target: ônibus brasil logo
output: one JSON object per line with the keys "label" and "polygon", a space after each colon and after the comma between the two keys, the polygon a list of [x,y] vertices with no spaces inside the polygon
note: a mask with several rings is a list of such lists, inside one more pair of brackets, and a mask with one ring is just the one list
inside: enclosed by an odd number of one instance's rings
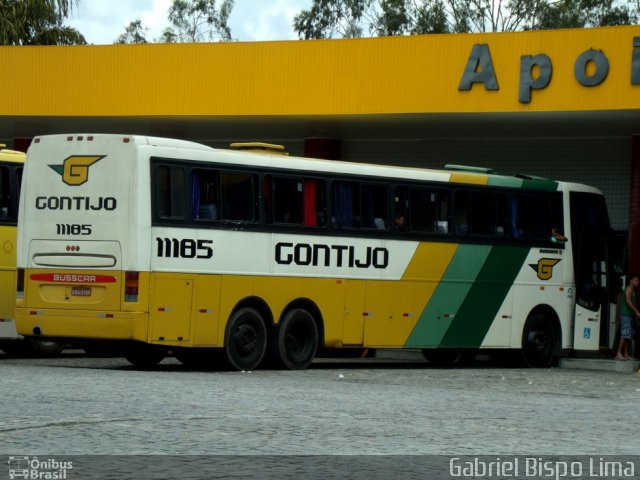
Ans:
{"label": "\u00f4nibus brasil logo", "polygon": [[8,462],[9,470],[9,479],[20,479],[59,480],[64,480],[68,478],[68,471],[74,468],[73,462],[69,461],[61,461],[55,458],[39,459],[37,457],[21,456],[9,456]]}
{"label": "\u00f4nibus brasil logo", "polygon": [[89,167],[98,161],[105,157],[105,155],[72,155],[65,159],[62,165],[50,165],[48,166],[62,176],[63,182],[71,186],[78,186],[87,182],[89,173]]}

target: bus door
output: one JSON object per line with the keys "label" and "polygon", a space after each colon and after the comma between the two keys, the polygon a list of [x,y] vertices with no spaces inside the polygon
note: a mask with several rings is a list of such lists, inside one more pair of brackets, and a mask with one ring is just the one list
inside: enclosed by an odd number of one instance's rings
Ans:
{"label": "bus door", "polygon": [[575,253],[574,258],[576,286],[576,305],[574,323],[574,348],[578,350],[598,350],[600,346],[607,344],[609,323],[609,304],[608,297],[609,284],[606,239],[600,236],[580,235],[574,242]]}
{"label": "bus door", "polygon": [[610,349],[614,348],[619,320],[618,306],[625,286],[625,272],[627,272],[628,253],[627,249],[628,231],[616,231],[611,234],[608,241],[609,273],[609,321],[607,327],[607,336],[601,339],[601,346]]}

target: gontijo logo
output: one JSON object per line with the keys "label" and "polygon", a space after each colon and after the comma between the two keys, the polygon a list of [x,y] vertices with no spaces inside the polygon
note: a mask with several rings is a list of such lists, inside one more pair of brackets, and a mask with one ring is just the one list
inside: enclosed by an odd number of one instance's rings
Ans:
{"label": "gontijo logo", "polygon": [[548,280],[552,278],[553,272],[553,268],[556,264],[560,262],[560,259],[550,258],[540,258],[537,264],[529,264],[529,266],[537,272],[537,277],[541,280]]}
{"label": "gontijo logo", "polygon": [[63,182],[71,186],[78,186],[83,184],[88,181],[89,167],[106,156],[107,155],[72,155],[65,159],[62,165],[49,165],[52,169],[62,176]]}

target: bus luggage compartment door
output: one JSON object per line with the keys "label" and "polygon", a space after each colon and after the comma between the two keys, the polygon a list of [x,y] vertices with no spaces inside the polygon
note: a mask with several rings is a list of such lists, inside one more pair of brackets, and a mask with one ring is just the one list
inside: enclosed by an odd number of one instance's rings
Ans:
{"label": "bus luggage compartment door", "polygon": [[150,306],[150,341],[157,343],[167,342],[176,343],[188,341],[190,337],[191,323],[191,306],[193,283],[194,279],[183,275],[156,273],[151,284],[152,294]]}

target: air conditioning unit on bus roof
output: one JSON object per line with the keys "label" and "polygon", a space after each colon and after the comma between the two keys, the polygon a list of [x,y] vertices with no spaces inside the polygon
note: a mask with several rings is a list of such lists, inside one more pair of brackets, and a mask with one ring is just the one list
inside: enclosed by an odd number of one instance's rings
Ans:
{"label": "air conditioning unit on bus roof", "polygon": [[446,170],[451,170],[469,172],[490,174],[494,173],[494,170],[490,168],[472,166],[453,164],[446,164],[445,167]]}
{"label": "air conditioning unit on bus roof", "polygon": [[288,156],[289,154],[284,150],[284,146],[280,145],[272,144],[261,142],[237,142],[229,144],[232,149],[255,152],[256,153],[263,153],[267,154]]}

